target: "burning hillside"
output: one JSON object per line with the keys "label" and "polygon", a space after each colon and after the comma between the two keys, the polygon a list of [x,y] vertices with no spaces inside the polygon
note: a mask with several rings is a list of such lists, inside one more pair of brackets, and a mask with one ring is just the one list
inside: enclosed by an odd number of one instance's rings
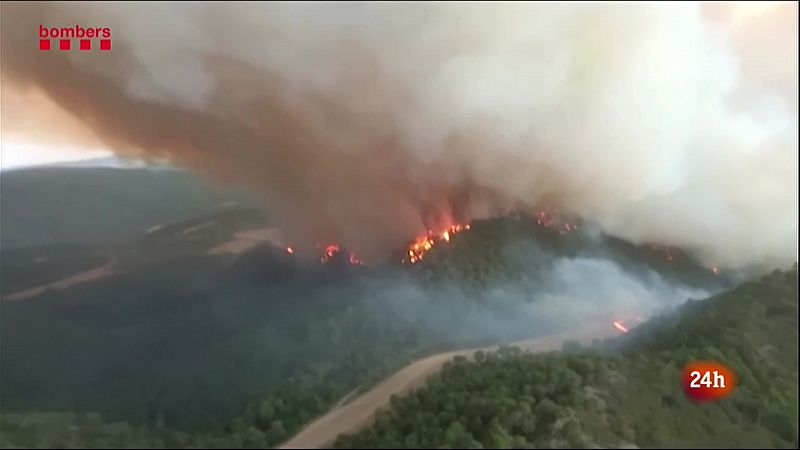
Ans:
{"label": "burning hillside", "polygon": [[[473,223],[455,223],[435,231],[430,229],[408,242],[407,246],[397,260],[403,264],[414,265],[423,261],[435,249],[447,246],[455,236],[472,230]],[[556,209],[543,208],[539,207],[532,215],[519,214],[498,218],[501,222],[515,216],[523,227],[528,227],[530,231],[537,229],[565,238],[579,231],[582,223],[576,218],[570,217]],[[630,255],[636,258],[643,258],[640,262],[650,264],[649,257],[654,256],[665,263],[676,266],[686,264],[694,271],[694,259],[681,249],[658,244],[646,244],[638,247],[641,256]],[[366,263],[354,252],[337,243],[322,244],[316,243],[315,249],[322,264],[341,263],[362,267]],[[496,234],[503,233],[502,229],[490,232],[494,236],[496,242],[489,245],[500,245],[504,237]],[[716,266],[708,266],[704,269],[715,275],[720,275],[720,269]],[[289,246],[284,249],[289,254],[295,254],[295,246]],[[519,236],[527,234],[523,230]]]}
{"label": "burning hillside", "polygon": [[[449,243],[454,236],[471,229],[471,223],[461,224],[456,223],[435,231],[430,229],[415,238],[409,243],[404,255],[400,262],[404,264],[416,264],[423,260],[428,253],[436,247]],[[578,223],[569,221],[557,211],[552,212],[545,209],[539,209],[535,216],[537,225],[564,234],[578,230]],[[345,250],[338,242],[325,245],[316,244],[317,249],[323,250],[319,261],[326,264],[341,254],[345,255],[348,262],[354,265],[364,265],[363,261],[352,252]],[[287,253],[294,253],[293,247],[287,247]]]}
{"label": "burning hillside", "polygon": [[450,242],[451,237],[462,231],[469,230],[471,225],[467,224],[463,225],[455,224],[435,233],[430,230],[425,234],[416,238],[408,247],[407,256],[401,261],[404,263],[414,264],[424,259],[426,253],[432,249],[437,243],[446,242]]}

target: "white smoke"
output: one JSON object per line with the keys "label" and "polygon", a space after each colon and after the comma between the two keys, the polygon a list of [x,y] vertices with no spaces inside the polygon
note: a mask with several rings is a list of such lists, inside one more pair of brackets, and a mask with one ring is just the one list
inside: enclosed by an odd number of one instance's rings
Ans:
{"label": "white smoke", "polygon": [[[599,224],[607,232],[638,242],[650,241],[690,248],[711,264],[737,267],[754,264],[777,265],[795,261],[797,242],[797,5],[602,4],[438,3],[226,4],[48,4],[3,8],[4,71],[12,82],[37,86],[78,117],[82,116],[116,150],[171,157],[177,162],[255,186],[275,208],[285,228],[320,239],[335,239],[371,257],[426,228],[431,208],[449,216],[453,195],[467,195],[466,205],[454,207],[471,217],[512,209],[527,209],[546,201]],[[76,52],[45,56],[34,47],[37,23],[55,26],[82,24],[112,27],[115,54],[107,57]],[[111,80],[107,91],[93,91],[90,79]],[[58,57],[66,74],[46,76]],[[159,117],[151,123],[140,117]]]}

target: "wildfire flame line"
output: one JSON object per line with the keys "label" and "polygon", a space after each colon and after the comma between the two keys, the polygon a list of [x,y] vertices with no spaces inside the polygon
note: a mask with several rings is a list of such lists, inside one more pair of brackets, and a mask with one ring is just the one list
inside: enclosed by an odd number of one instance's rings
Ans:
{"label": "wildfire flame line", "polygon": [[[452,224],[436,233],[429,229],[426,234],[417,237],[409,245],[401,262],[404,263],[415,264],[423,260],[429,251],[442,242],[450,242],[454,235],[471,228],[471,224]],[[578,230],[578,224],[569,222],[562,216],[558,210],[548,210],[540,209],[535,216],[537,225],[557,231],[561,234],[567,234]],[[648,244],[651,249],[659,253],[668,261],[673,261],[678,259],[674,249],[667,246],[652,244]],[[334,256],[342,251],[341,247],[334,242],[325,246],[320,261],[328,264]],[[347,252],[347,261],[353,265],[365,265],[353,252]],[[624,326],[622,321],[615,321],[614,326],[623,333],[627,333],[628,329]],[[720,275],[720,269],[714,265],[709,270],[716,275]],[[294,253],[293,247],[286,247],[286,252],[290,254]],[[323,248],[318,243],[318,247]]]}
{"label": "wildfire flame line", "polygon": [[414,264],[424,259],[426,253],[432,249],[438,242],[450,242],[453,235],[471,228],[469,224],[462,225],[460,224],[453,224],[437,233],[428,230],[427,234],[417,237],[409,246],[407,252],[407,256],[403,259],[403,263],[407,262],[411,264]]}

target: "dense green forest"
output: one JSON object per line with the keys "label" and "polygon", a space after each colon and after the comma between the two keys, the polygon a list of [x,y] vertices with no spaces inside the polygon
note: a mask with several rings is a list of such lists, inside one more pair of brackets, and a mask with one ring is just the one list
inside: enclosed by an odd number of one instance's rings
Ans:
{"label": "dense green forest", "polygon": [[[338,447],[505,447],[674,446],[797,447],[797,269],[775,273],[707,300],[688,302],[670,314],[657,317],[623,337],[584,350],[565,342],[565,352],[535,355],[523,354],[511,346],[494,353],[476,353],[475,361],[453,360],[421,390],[392,402],[393,410],[380,413],[374,425],[355,435],[339,438]],[[249,404],[238,416],[221,426],[193,432],[175,430],[160,424],[137,427],[121,421],[106,421],[96,414],[53,413],[3,414],[1,424],[3,447],[53,446],[70,447],[260,447],[276,445],[288,437],[292,429],[325,410],[350,389],[340,383],[348,375],[320,367],[287,379],[268,395]],[[693,404],[682,395],[679,379],[683,362],[695,359],[715,359],[733,367],[739,378],[739,387],[730,398],[711,404]],[[353,361],[358,371],[381,359]]]}
{"label": "dense green forest", "polygon": [[[681,447],[796,448],[798,444],[798,352],[798,316],[797,265],[791,271],[774,273],[707,300],[689,302],[674,312],[653,319],[620,339],[594,348],[580,349],[568,344],[566,353],[522,354],[515,347],[488,354],[476,354],[473,362],[461,358],[451,362],[422,389],[406,397],[392,400],[392,410],[379,413],[374,425],[352,436],[340,437],[337,446],[355,448],[474,448]],[[716,403],[694,404],[683,395],[680,382],[682,366],[690,360],[715,360],[732,367],[740,382],[733,395]]]}

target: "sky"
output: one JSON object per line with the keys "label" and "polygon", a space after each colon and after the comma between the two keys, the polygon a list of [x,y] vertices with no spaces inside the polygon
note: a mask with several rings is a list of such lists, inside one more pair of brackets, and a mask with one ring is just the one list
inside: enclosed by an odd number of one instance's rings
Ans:
{"label": "sky", "polygon": [[[96,137],[90,128],[57,106],[42,93],[31,90],[9,88],[6,82],[7,88],[3,90],[0,114],[0,170],[107,157],[113,155],[112,151]],[[702,5],[708,15],[716,15],[734,29],[775,9],[777,2],[742,2],[737,4],[709,3]],[[796,52],[793,52],[795,61],[786,61],[785,67],[797,65]],[[5,114],[8,109],[15,111],[12,115]]]}
{"label": "sky", "polygon": [[19,139],[3,139],[2,146],[2,155],[0,155],[0,169],[7,170],[51,164],[61,163],[92,159],[113,156],[112,152],[99,148],[87,148],[79,146],[66,144],[41,144],[34,141],[27,141]]}
{"label": "sky", "polygon": [[111,156],[112,152],[97,138],[91,128],[62,109],[42,93],[32,88],[9,87],[3,78],[2,102],[0,112],[0,169],[5,170],[32,166],[90,159]]}

